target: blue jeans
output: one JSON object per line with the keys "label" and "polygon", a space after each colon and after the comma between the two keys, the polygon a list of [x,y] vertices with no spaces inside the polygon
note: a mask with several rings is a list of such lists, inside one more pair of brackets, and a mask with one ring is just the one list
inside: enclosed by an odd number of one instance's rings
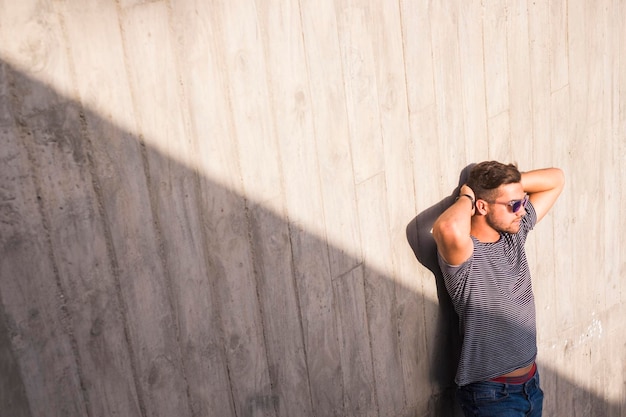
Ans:
{"label": "blue jeans", "polygon": [[474,383],[457,388],[457,397],[466,417],[542,417],[543,393],[540,387],[538,370],[533,377],[524,384],[507,384],[487,381]]}

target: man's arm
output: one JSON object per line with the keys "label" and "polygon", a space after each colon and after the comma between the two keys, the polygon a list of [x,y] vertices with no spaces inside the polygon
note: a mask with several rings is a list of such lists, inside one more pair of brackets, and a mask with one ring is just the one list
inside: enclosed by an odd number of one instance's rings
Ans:
{"label": "man's arm", "polygon": [[529,194],[529,198],[537,214],[537,221],[540,221],[547,213],[553,205],[563,189],[565,180],[564,175],[562,170],[558,168],[545,168],[522,173],[521,183],[525,192]]}
{"label": "man's arm", "polygon": [[451,206],[438,217],[433,226],[433,236],[436,242],[438,250],[440,254],[448,264],[455,265],[459,265],[466,261],[470,257],[473,252],[473,243],[470,236],[471,222],[471,218],[475,210],[474,204],[475,200],[474,192],[467,185],[463,185],[460,190],[459,197],[452,206]]}

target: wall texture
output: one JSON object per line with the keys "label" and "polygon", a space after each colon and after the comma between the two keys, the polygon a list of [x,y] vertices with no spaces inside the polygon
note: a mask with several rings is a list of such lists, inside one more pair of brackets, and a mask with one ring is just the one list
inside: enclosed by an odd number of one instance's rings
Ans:
{"label": "wall texture", "polygon": [[556,165],[565,171],[568,185],[550,215],[539,224],[527,242],[537,301],[541,377],[546,395],[546,416],[626,416],[626,331],[624,297],[626,270],[626,177],[626,1],[456,0],[211,0],[0,0],[0,408],[4,416],[245,417],[373,416],[412,417],[454,415],[453,378],[458,341],[455,318],[432,263],[433,247],[428,231],[431,221],[446,206],[467,165],[487,159],[517,162],[522,170]]}

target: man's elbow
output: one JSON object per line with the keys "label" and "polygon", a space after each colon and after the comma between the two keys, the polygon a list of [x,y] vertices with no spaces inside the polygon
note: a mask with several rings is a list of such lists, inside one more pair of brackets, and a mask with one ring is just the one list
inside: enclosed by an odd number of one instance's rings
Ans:
{"label": "man's elbow", "polygon": [[457,240],[461,235],[458,225],[454,222],[443,220],[437,220],[433,226],[432,234],[438,246],[445,245],[445,242],[449,242]]}
{"label": "man's elbow", "polygon": [[552,168],[552,173],[554,185],[554,188],[562,189],[564,187],[565,181],[565,176],[564,171],[560,168]]}

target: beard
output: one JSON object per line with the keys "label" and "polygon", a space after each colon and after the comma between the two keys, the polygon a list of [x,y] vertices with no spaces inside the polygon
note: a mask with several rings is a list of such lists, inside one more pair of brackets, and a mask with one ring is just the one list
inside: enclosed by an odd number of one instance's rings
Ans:
{"label": "beard", "polygon": [[497,231],[501,233],[505,233],[514,234],[518,233],[520,229],[521,221],[522,217],[516,217],[512,220],[508,221],[503,220],[494,215],[491,212],[486,215],[486,223],[492,228]]}

